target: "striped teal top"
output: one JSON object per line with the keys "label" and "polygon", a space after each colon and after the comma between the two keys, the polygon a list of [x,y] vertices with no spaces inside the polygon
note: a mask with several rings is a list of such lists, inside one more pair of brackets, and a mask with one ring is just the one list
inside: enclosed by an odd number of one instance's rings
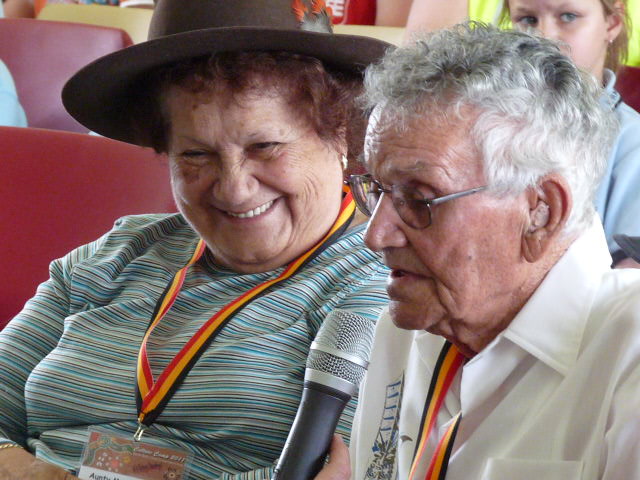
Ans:
{"label": "striped teal top", "polygon": [[[131,437],[136,430],[135,379],[137,352],[158,298],[175,272],[187,262],[199,240],[180,214],[132,216],[119,220],[113,230],[99,240],[79,248],[50,265],[50,280],[42,284],[23,310],[0,334],[0,441],[8,439],[24,445],[38,457],[73,471],[78,467],[88,426],[97,426]],[[228,323],[196,364],[154,425],[144,433],[144,441],[190,450],[194,459],[189,479],[269,479],[298,407],[308,348],[325,316],[338,307],[375,319],[386,301],[384,286],[387,271],[377,255],[362,246],[363,225],[351,229],[291,279],[249,304]],[[206,255],[188,271],[182,291],[168,314],[154,330],[147,346],[155,378],[211,314],[255,285],[278,275],[280,271],[243,275],[218,267]],[[350,402],[340,422],[338,431],[348,437],[355,401]]]}

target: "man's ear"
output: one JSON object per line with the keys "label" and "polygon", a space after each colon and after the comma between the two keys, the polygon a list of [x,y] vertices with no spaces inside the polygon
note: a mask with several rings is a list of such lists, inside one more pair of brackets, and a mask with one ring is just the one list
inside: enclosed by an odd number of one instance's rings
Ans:
{"label": "man's ear", "polygon": [[572,201],[569,186],[561,175],[552,174],[542,178],[536,187],[529,188],[526,193],[529,209],[528,216],[522,236],[522,254],[526,261],[533,263],[542,258],[548,249],[558,237],[566,224],[572,208]]}

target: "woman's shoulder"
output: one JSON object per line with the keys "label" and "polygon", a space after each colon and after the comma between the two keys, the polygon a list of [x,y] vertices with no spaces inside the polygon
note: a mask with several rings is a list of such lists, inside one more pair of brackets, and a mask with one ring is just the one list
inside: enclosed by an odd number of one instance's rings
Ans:
{"label": "woman's shoulder", "polygon": [[182,240],[191,244],[198,237],[180,213],[171,214],[154,214],[132,215],[122,217],[116,220],[112,229],[104,235],[102,244],[112,244],[116,245],[125,244],[135,245],[137,249],[144,249],[152,245],[164,242],[178,242]]}
{"label": "woman's shoulder", "polygon": [[384,297],[384,291],[385,279],[388,274],[388,268],[384,265],[380,254],[369,249],[364,243],[364,231],[367,226],[363,224],[351,228],[346,232],[334,243],[327,248],[317,259],[309,270],[309,275],[318,275],[325,282],[332,284],[334,289],[342,289],[346,292],[354,292],[360,290],[368,290],[375,291],[377,296],[380,291]]}
{"label": "woman's shoulder", "polygon": [[364,233],[366,228],[366,224],[360,224],[350,228],[333,244],[328,248],[326,256],[333,261],[339,261],[342,259],[350,259],[358,264],[369,264],[385,269],[379,254],[370,250],[364,243]]}
{"label": "woman's shoulder", "polygon": [[125,216],[115,221],[113,228],[98,239],[88,244],[80,246],[65,256],[61,261],[68,267],[73,267],[82,263],[108,263],[123,266],[142,256],[149,255],[164,259],[168,263],[184,263],[184,259],[192,254],[193,248],[198,240],[197,234],[193,231],[181,214],[150,214]]}
{"label": "woman's shoulder", "polygon": [[114,228],[108,233],[125,230],[165,232],[166,235],[183,229],[184,226],[188,227],[187,222],[181,214],[177,213],[163,214],[157,213],[155,214],[148,214],[130,215],[119,218],[114,223]]}

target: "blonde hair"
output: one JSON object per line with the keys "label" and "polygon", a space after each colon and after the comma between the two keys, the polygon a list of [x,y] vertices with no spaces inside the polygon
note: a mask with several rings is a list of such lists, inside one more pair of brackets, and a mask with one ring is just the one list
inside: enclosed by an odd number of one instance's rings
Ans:
{"label": "blonde hair", "polygon": [[[605,67],[615,72],[626,62],[628,55],[629,32],[632,32],[632,21],[626,7],[626,0],[606,0],[600,0],[605,16],[614,15],[618,15],[621,19],[622,27],[617,37],[609,44],[605,61]],[[499,25],[503,27],[510,24],[510,13],[508,0],[503,0],[503,7],[499,19]],[[615,6],[617,1],[622,4],[622,8]]]}

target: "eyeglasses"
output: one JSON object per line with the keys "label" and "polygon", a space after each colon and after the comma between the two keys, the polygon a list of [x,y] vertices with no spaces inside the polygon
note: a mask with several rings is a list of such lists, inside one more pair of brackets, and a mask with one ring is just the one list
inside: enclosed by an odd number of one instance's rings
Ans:
{"label": "eyeglasses", "polygon": [[415,187],[408,185],[394,185],[389,188],[385,188],[369,174],[363,175],[351,175],[346,182],[351,186],[353,197],[361,212],[370,217],[378,204],[383,193],[390,194],[395,209],[402,220],[409,226],[416,229],[423,229],[429,227],[432,222],[432,206],[440,204],[458,198],[476,193],[486,189],[486,186],[479,187],[450,194],[432,199],[425,198]]}

